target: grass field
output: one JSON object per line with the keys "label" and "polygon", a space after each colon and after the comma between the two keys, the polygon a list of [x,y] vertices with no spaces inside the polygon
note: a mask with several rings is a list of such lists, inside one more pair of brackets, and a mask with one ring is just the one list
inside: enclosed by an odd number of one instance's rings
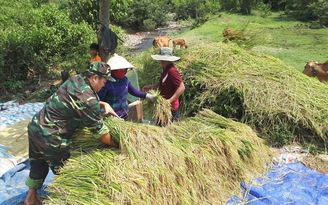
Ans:
{"label": "grass field", "polygon": [[248,16],[225,13],[221,13],[220,15],[211,17],[205,24],[198,28],[192,29],[181,35],[189,39],[191,44],[218,42],[223,41],[222,30],[227,27],[238,29],[245,29],[246,32],[256,30],[260,32],[264,35],[269,35],[271,40],[258,45],[253,48],[254,51],[262,52],[273,56],[280,59],[289,65],[300,71],[302,71],[307,61],[312,60],[320,62],[325,62],[328,58],[328,53],[326,50],[328,39],[328,29],[310,29],[310,23],[307,23],[291,20],[285,17],[280,13],[273,13],[269,16],[264,18],[259,16],[254,15]]}

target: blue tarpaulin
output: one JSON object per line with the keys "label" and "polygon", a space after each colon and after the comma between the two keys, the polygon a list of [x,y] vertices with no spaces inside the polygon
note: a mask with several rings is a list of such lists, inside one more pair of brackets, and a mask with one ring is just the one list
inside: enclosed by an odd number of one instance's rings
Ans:
{"label": "blue tarpaulin", "polygon": [[[24,160],[4,173],[0,178],[0,205],[20,205],[24,204],[24,200],[25,200],[28,189],[28,187],[24,184],[29,174],[30,165],[28,159]],[[47,177],[42,188],[38,191],[39,195],[43,196],[47,195],[46,189],[46,185],[50,183],[54,176],[50,168],[49,172]],[[8,153],[4,153],[0,156],[7,157],[2,160],[8,159],[12,156]],[[1,149],[0,151],[3,152],[5,149]]]}
{"label": "blue tarpaulin", "polygon": [[242,200],[236,196],[232,197],[226,204],[227,205],[243,204],[254,205],[328,205],[328,175],[319,172],[307,167],[299,162],[294,163],[283,164],[268,171],[264,177],[255,179],[255,183],[249,184],[241,183],[241,187],[244,198]]}
{"label": "blue tarpaulin", "polygon": [[[0,205],[19,205],[23,204],[27,194],[28,188],[25,184],[25,182],[29,174],[30,165],[28,159],[14,156],[7,151],[6,146],[13,146],[11,145],[0,145]],[[39,111],[43,107],[44,103],[27,103],[23,105],[20,105],[14,101],[9,101],[4,103],[0,103],[0,130],[9,127],[14,124],[18,122],[23,120],[32,118],[35,113]],[[49,168],[49,173],[44,183],[44,186],[38,191],[40,195],[44,196],[47,194],[45,190],[46,186],[52,179],[54,175]]]}
{"label": "blue tarpaulin", "polygon": [[[243,204],[256,205],[328,205],[328,175],[316,171],[305,166],[301,162],[284,164],[268,171],[265,177],[255,179],[256,183],[250,184],[240,183],[244,198],[242,200],[236,196],[232,197],[226,204],[227,205]],[[28,188],[25,184],[25,181],[29,173],[29,165],[28,160],[26,160],[5,173],[0,179],[0,205],[22,205],[26,196]],[[54,175],[50,170],[47,178],[42,188],[39,193],[44,196],[48,195],[45,189],[47,184],[50,183]]]}
{"label": "blue tarpaulin", "polygon": [[39,110],[41,110],[44,104],[40,102],[36,103],[28,103],[21,105],[13,101],[9,101],[4,103],[0,103],[0,130],[4,128],[8,127],[14,124],[15,123],[23,120],[32,118]]}

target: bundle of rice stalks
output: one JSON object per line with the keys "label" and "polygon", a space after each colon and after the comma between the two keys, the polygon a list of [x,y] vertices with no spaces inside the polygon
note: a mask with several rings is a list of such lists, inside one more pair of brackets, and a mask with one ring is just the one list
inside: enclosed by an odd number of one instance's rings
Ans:
{"label": "bundle of rice stalks", "polygon": [[159,91],[157,90],[152,90],[148,92],[151,94],[155,94],[156,96],[154,101],[146,101],[142,104],[144,105],[143,108],[144,112],[152,117],[158,125],[165,126],[171,124],[172,113],[171,112],[171,106],[169,102],[164,98],[161,96]]}
{"label": "bundle of rice stalks", "polygon": [[145,205],[182,204],[224,204],[230,196],[239,193],[239,181],[249,181],[255,174],[262,173],[266,168],[265,163],[271,161],[270,152],[249,126],[222,117],[209,110],[204,110],[194,117],[185,121],[181,121],[170,126],[162,127],[145,124],[106,120],[115,127],[119,127],[121,135],[120,141],[121,151],[106,149],[95,149],[87,154],[79,152],[72,152],[71,158],[61,171],[61,175],[56,176],[49,188],[50,194],[46,204],[135,204]]}
{"label": "bundle of rice stalks", "polygon": [[[95,148],[103,148],[107,146],[99,140],[93,137],[91,132],[87,127],[83,127],[83,126],[78,129],[75,132],[72,139],[73,148],[77,149],[81,147],[84,151],[88,151],[91,150]],[[104,118],[104,122],[110,130],[111,131],[110,133],[115,142],[119,142],[122,135],[121,128],[115,125],[118,125],[114,122],[117,121],[121,121],[120,119],[110,116],[105,116]]]}
{"label": "bundle of rice stalks", "polygon": [[324,146],[327,135],[328,113],[327,99],[323,96],[328,96],[328,89],[327,84],[320,83],[317,79],[312,79],[293,68],[288,66],[278,59],[267,55],[244,50],[232,44],[211,43],[213,44],[201,45],[195,46],[187,52],[182,53],[181,60],[175,64],[179,69],[187,89],[185,91],[183,95],[183,114],[187,116],[191,116],[198,111],[204,108],[208,108],[226,117],[235,118],[244,123],[246,123],[255,130],[259,131],[261,137],[266,138],[273,146],[280,146],[294,142],[312,143],[316,142]]}

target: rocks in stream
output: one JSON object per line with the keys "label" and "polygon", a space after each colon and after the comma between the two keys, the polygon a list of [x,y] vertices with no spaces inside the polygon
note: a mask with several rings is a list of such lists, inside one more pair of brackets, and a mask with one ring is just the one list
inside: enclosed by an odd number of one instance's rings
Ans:
{"label": "rocks in stream", "polygon": [[128,34],[126,39],[124,41],[123,45],[128,47],[133,50],[133,49],[137,49],[139,44],[143,43],[143,39],[144,39],[151,33],[149,32],[139,32],[135,34]]}

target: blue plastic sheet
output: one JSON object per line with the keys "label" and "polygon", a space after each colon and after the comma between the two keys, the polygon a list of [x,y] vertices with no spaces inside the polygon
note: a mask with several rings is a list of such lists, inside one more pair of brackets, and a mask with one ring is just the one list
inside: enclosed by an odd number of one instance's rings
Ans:
{"label": "blue plastic sheet", "polygon": [[5,103],[0,103],[0,130],[4,128],[8,127],[18,122],[23,120],[32,118],[38,111],[42,109],[44,103],[28,103],[21,105],[18,104],[13,101],[9,101]]}
{"label": "blue plastic sheet", "polygon": [[227,205],[243,204],[254,205],[322,205],[328,205],[328,175],[316,171],[303,165],[301,162],[284,164],[268,171],[266,177],[255,179],[256,182],[252,184],[241,183],[241,187],[244,198],[242,200],[236,196],[232,197],[226,204]]}
{"label": "blue plastic sheet", "polygon": [[[18,164],[3,174],[0,178],[0,205],[23,205],[27,194],[28,188],[25,184],[25,182],[29,174],[30,164],[28,158],[26,160]],[[42,188],[38,190],[38,194],[42,196],[46,196],[47,194],[46,190],[46,185],[50,183],[54,176],[54,175],[50,169],[47,177]],[[5,155],[7,154],[3,152],[1,156],[5,156],[10,157],[10,155]]]}
{"label": "blue plastic sheet", "polygon": [[[256,182],[252,184],[240,183],[244,198],[242,200],[236,196],[232,197],[226,204],[227,205],[243,204],[254,205],[328,205],[328,175],[316,171],[305,166],[301,163],[297,162],[297,163],[284,164],[268,171],[266,177],[255,179]],[[29,161],[27,160],[8,171],[0,178],[0,205],[22,205],[26,196],[28,189],[25,183],[29,173]],[[54,175],[50,169],[49,173],[44,183],[44,186],[39,190],[39,194],[43,196],[47,196],[46,187],[54,177]]]}

